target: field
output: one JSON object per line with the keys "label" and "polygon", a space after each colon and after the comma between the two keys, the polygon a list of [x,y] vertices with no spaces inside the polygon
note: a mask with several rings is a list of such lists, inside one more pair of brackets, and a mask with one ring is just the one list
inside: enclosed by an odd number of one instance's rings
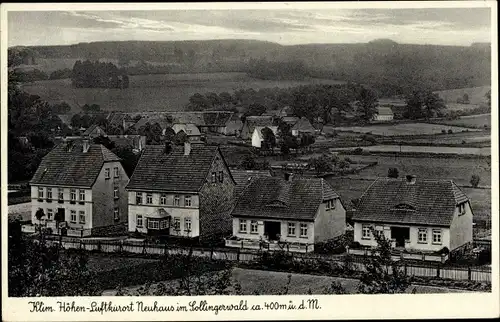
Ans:
{"label": "field", "polygon": [[31,220],[31,202],[26,202],[28,203],[24,203],[13,205],[9,205],[8,208],[8,218],[12,220],[18,218],[22,221],[26,221]]}
{"label": "field", "polygon": [[451,130],[455,133],[465,131],[476,131],[472,129],[462,127],[441,125],[437,124],[419,123],[404,123],[406,124],[382,125],[362,126],[344,127],[336,127],[335,130],[340,131],[346,131],[362,133],[371,133],[375,135],[388,136],[420,135],[433,134],[437,134],[442,133],[442,130],[448,131]]}
{"label": "field", "polygon": [[156,259],[150,259],[134,257],[123,257],[110,255],[105,253],[101,254],[96,253],[94,254],[90,254],[88,258],[89,258],[88,265],[90,271],[95,272],[108,271],[125,267],[131,267],[150,262],[159,261]]}
{"label": "field", "polygon": [[445,121],[439,122],[441,123],[449,125],[465,127],[478,128],[485,128],[485,124],[488,128],[491,128],[491,114],[483,114],[479,115],[476,115],[460,117],[460,118],[455,120]]}
{"label": "field", "polygon": [[334,80],[314,79],[299,81],[284,81],[262,80],[252,78],[243,73],[210,73],[208,74],[174,74],[152,75],[139,75],[130,77],[130,87],[126,89],[106,89],[72,88],[70,79],[39,81],[23,85],[23,89],[32,94],[38,95],[43,99],[51,103],[65,101],[73,107],[74,111],[78,112],[78,105],[91,104],[99,104],[103,110],[117,110],[125,112],[146,111],[172,111],[183,110],[191,95],[197,93],[233,91],[242,88],[252,88],[257,89],[279,87],[283,88],[307,84],[323,83],[328,84],[343,83]]}
{"label": "field", "polygon": [[[373,152],[387,152],[391,153],[395,152],[408,153],[414,153],[437,154],[456,154],[466,155],[491,156],[491,147],[483,147],[479,148],[473,147],[457,147],[435,146],[418,146],[396,145],[376,145],[374,146],[367,146],[362,148],[363,150]],[[335,150],[349,150],[353,149],[352,147],[336,148]]]}
{"label": "field", "polygon": [[439,91],[435,92],[447,103],[456,103],[458,99],[462,99],[465,93],[468,95],[470,103],[473,104],[477,104],[486,103],[486,99],[485,95],[491,88],[491,86],[480,86],[482,87],[477,87],[457,89]]}

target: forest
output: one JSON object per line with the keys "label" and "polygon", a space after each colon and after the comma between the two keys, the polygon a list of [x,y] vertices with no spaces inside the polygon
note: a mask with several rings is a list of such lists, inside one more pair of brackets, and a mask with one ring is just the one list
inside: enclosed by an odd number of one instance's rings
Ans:
{"label": "forest", "polygon": [[118,88],[123,89],[129,87],[129,78],[124,69],[120,69],[115,65],[111,63],[100,62],[98,61],[92,62],[88,60],[82,61],[79,60],[75,62],[72,72],[71,78],[73,86],[79,88]]}

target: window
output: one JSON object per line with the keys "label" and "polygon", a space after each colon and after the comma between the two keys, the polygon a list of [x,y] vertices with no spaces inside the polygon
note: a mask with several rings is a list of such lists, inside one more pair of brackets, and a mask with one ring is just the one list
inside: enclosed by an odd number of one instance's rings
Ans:
{"label": "window", "polygon": [[174,230],[179,231],[180,229],[180,219],[179,217],[175,217],[174,220],[173,224]]}
{"label": "window", "polygon": [[51,201],[52,199],[52,188],[47,188],[47,201]]}
{"label": "window", "polygon": [[119,191],[118,187],[114,187],[113,193],[114,199],[118,199],[119,197]]}
{"label": "window", "polygon": [[459,209],[459,215],[461,215],[465,214],[465,212],[466,206],[465,208],[466,203],[461,203],[461,205],[460,203],[458,207]]}
{"label": "window", "polygon": [[72,202],[75,202],[76,200],[76,189],[71,189],[70,192],[70,198]]}
{"label": "window", "polygon": [[160,225],[159,227],[159,221],[157,220],[148,219],[148,229],[159,229]]}
{"label": "window", "polygon": [[153,202],[153,198],[151,193],[147,193],[146,198],[146,203],[148,204],[152,204]]}
{"label": "window", "polygon": [[47,209],[47,218],[48,220],[52,220],[53,218],[53,210],[51,209]]}
{"label": "window", "polygon": [[142,193],[140,192],[136,192],[136,204],[141,205],[143,200],[142,195]]}
{"label": "window", "polygon": [[162,205],[166,205],[167,203],[167,196],[164,194],[163,193],[160,197],[160,204]]}
{"label": "window", "polygon": [[296,227],[295,223],[288,223],[288,235],[291,236],[295,236],[296,232]]}
{"label": "window", "polygon": [[184,201],[185,206],[187,207],[191,207],[191,196],[185,196]]}
{"label": "window", "polygon": [[175,197],[174,195],[174,206],[180,206],[180,198],[177,194]]}
{"label": "window", "polygon": [[79,221],[81,224],[85,224],[85,211],[80,211],[79,214]]}
{"label": "window", "polygon": [[161,221],[160,222],[160,229],[167,229],[168,227],[168,222],[167,220],[163,220]]}
{"label": "window", "polygon": [[38,190],[38,197],[39,199],[43,199],[44,197],[44,189],[43,187],[39,187]]}
{"label": "window", "polygon": [[212,172],[212,183],[216,183],[217,181],[217,174],[216,172]]}
{"label": "window", "polygon": [[440,244],[442,243],[442,239],[441,230],[439,229],[433,229],[432,233],[433,239],[433,244]]}
{"label": "window", "polygon": [[239,225],[240,223],[240,233],[246,233],[247,231],[247,221],[245,220],[240,220]]}
{"label": "window", "polygon": [[219,182],[223,183],[221,182],[223,182],[224,173],[225,172],[221,171],[219,173]]}
{"label": "window", "polygon": [[328,200],[326,203],[326,210],[335,209],[335,201],[333,198],[332,200]]}
{"label": "window", "polygon": [[427,229],[423,228],[419,228],[418,231],[418,243],[427,243]]}
{"label": "window", "polygon": [[64,199],[64,192],[62,191],[65,191],[61,188],[59,188],[58,191],[58,199],[61,201],[65,200]]}
{"label": "window", "polygon": [[301,223],[300,226],[300,237],[307,237],[308,233],[308,225],[305,223]]}
{"label": "window", "polygon": [[70,215],[71,213],[70,219],[71,223],[76,223],[77,219],[76,211],[75,210],[71,210]]}
{"label": "window", "polygon": [[191,218],[185,218],[185,229],[184,227],[185,231],[186,231],[190,232],[191,230]]}
{"label": "window", "polygon": [[79,190],[79,200],[81,201],[85,201],[85,190]]}
{"label": "window", "polygon": [[113,171],[114,173],[114,178],[118,178],[119,176],[119,169],[118,167],[114,167]]}
{"label": "window", "polygon": [[119,221],[120,217],[119,219],[119,210],[118,208],[114,208],[114,219],[115,221]]}
{"label": "window", "polygon": [[258,225],[257,221],[253,220],[251,222],[251,233],[255,233],[254,234],[258,233]]}
{"label": "window", "polygon": [[110,177],[110,170],[109,168],[105,168],[105,179],[109,179]]}
{"label": "window", "polygon": [[136,215],[136,227],[143,227],[143,216],[141,215]]}
{"label": "window", "polygon": [[371,231],[369,226],[364,226],[366,225],[362,226],[362,239],[371,239]]}

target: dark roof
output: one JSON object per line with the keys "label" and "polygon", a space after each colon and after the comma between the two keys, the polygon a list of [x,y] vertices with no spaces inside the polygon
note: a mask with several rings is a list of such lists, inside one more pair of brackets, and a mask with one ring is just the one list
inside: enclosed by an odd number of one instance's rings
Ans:
{"label": "dark roof", "polygon": [[184,146],[171,146],[172,150],[167,154],[164,145],[150,145],[146,146],[126,189],[137,190],[172,191],[195,192],[199,191],[207,179],[208,173],[215,158],[219,150],[217,146],[195,145],[193,144],[189,155],[184,155]]}
{"label": "dark roof", "polygon": [[237,194],[240,194],[251,181],[252,178],[261,177],[271,177],[271,174],[269,170],[250,170],[230,169],[231,173],[236,183],[236,187],[235,188]]}
{"label": "dark roof", "polygon": [[378,107],[377,108],[377,114],[380,115],[393,115],[393,111],[392,111],[391,107],[385,106],[380,106]]}
{"label": "dark roof", "polygon": [[120,161],[118,157],[102,145],[92,144],[87,152],[83,152],[82,142],[78,141],[71,141],[72,148],[68,149],[68,143],[62,143],[58,145],[42,159],[41,163],[30,182],[32,184],[60,185],[90,187],[93,185],[105,162]]}
{"label": "dark roof", "polygon": [[253,217],[283,219],[314,220],[318,209],[322,201],[338,197],[329,184],[322,179],[312,178],[299,178],[288,181],[284,179],[275,177],[258,177],[253,179],[240,195],[231,216],[240,217]]}
{"label": "dark roof", "polygon": [[452,180],[428,180],[416,179],[415,183],[409,184],[406,179],[401,179],[379,178],[373,182],[367,190],[363,193],[356,211],[353,216],[353,220],[379,222],[447,226],[451,225],[456,205],[469,200],[463,191]]}
{"label": "dark roof", "polygon": [[89,135],[96,130],[97,130],[99,134],[104,135],[106,134],[104,130],[98,125],[97,124],[93,124],[88,128],[87,129],[83,134],[85,136]]}
{"label": "dark roof", "polygon": [[296,122],[292,128],[292,130],[297,130],[300,132],[315,132],[315,129],[311,124],[307,118],[303,117]]}

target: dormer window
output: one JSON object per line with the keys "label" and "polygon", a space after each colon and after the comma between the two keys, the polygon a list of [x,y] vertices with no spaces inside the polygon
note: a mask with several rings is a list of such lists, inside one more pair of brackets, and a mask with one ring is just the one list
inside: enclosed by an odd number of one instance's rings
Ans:
{"label": "dormer window", "polygon": [[44,197],[44,189],[43,187],[39,187],[38,190],[38,199],[43,199]]}

